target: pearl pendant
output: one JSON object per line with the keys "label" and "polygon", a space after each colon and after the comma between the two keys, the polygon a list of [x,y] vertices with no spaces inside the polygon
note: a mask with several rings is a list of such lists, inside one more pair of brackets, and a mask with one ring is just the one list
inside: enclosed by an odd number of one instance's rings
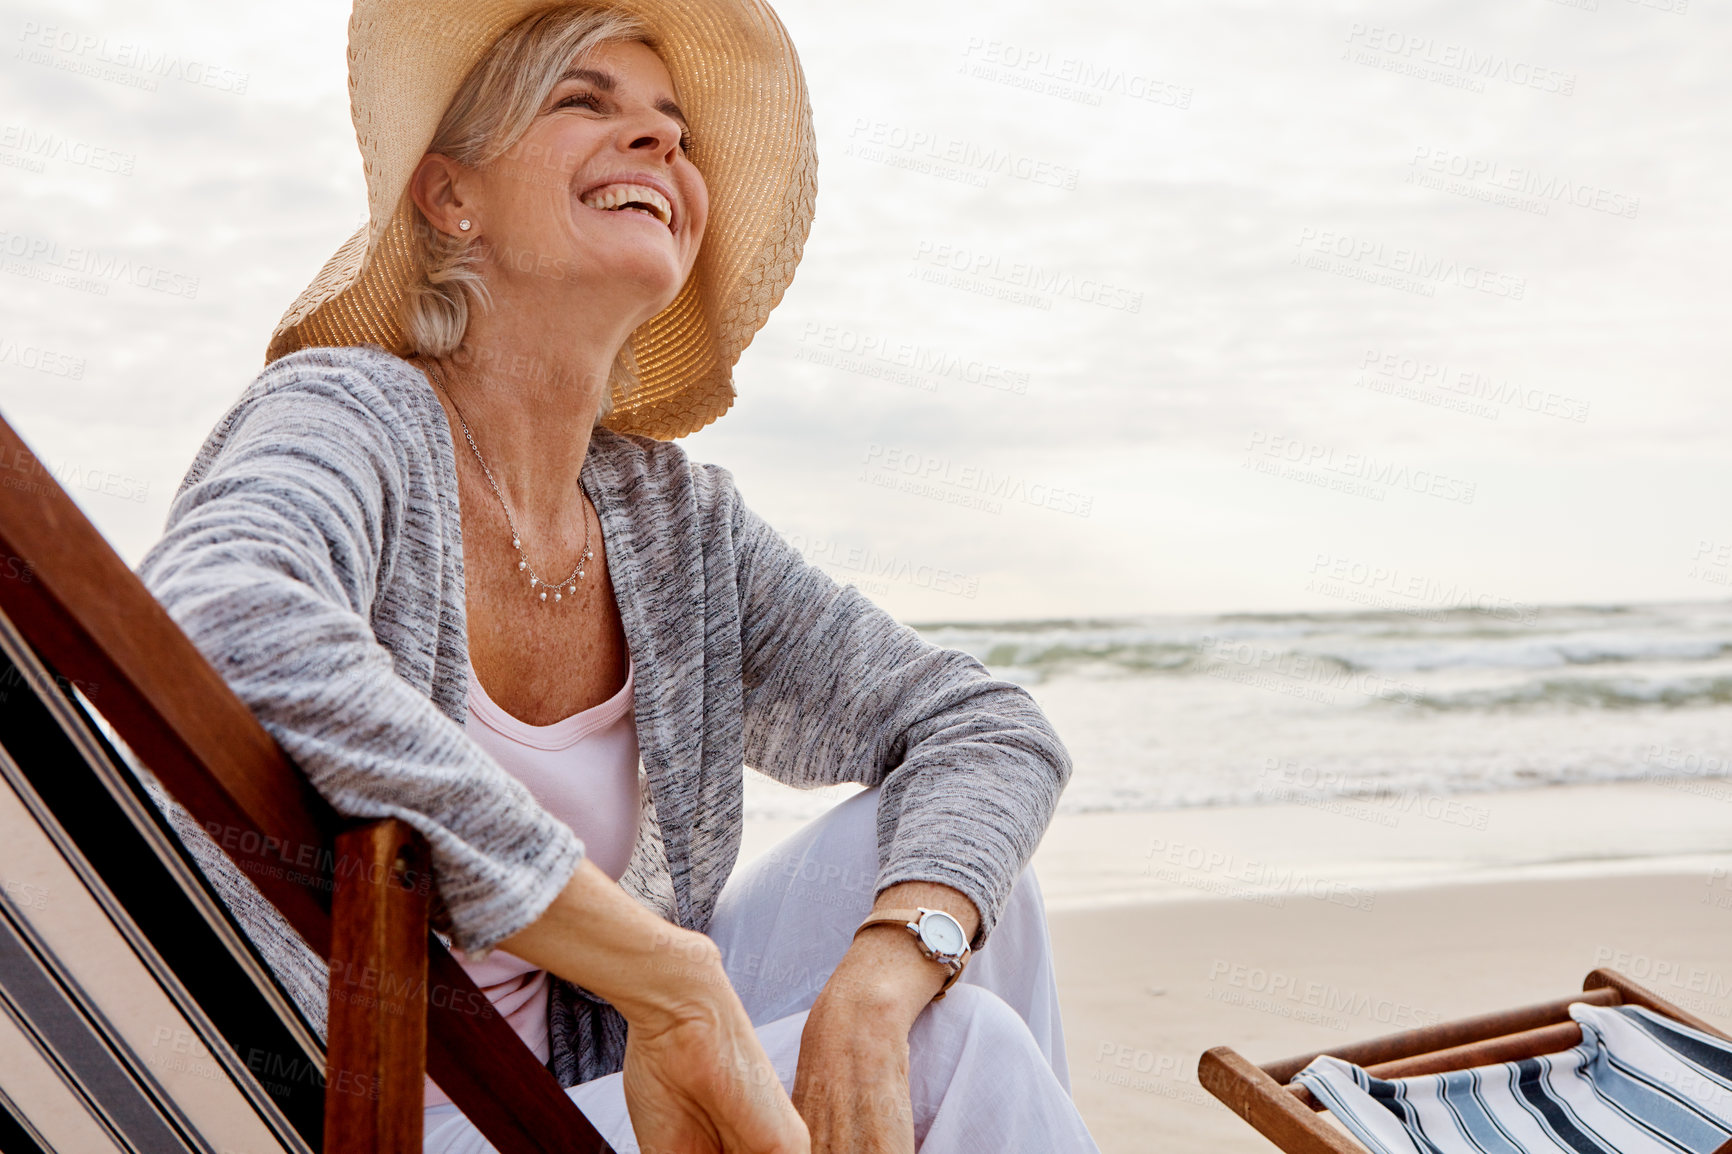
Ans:
{"label": "pearl pendant", "polygon": [[581,580],[585,575],[584,571],[581,568],[578,572],[578,576]]}
{"label": "pearl pendant", "polygon": [[562,592],[556,591],[554,595],[554,600],[557,602],[562,600]]}
{"label": "pearl pendant", "polygon": [[539,600],[545,602],[547,595],[545,591],[544,591],[539,594]]}
{"label": "pearl pendant", "polygon": [[575,596],[577,589],[575,583],[570,586],[568,591]]}
{"label": "pearl pendant", "polygon": [[532,588],[538,587],[540,583],[538,577],[532,576],[531,579],[531,584]]}
{"label": "pearl pendant", "polygon": [[514,548],[520,548],[521,544],[520,539],[514,536],[512,540],[512,544]]}
{"label": "pearl pendant", "polygon": [[518,567],[520,571],[526,569],[527,565],[526,561],[520,560]]}

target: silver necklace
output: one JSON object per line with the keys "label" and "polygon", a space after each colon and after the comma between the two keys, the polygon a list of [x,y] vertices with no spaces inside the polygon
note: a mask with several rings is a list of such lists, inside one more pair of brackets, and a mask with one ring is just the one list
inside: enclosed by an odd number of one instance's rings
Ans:
{"label": "silver necklace", "polygon": [[433,370],[434,383],[438,385],[457,412],[466,439],[474,452],[511,528],[513,548],[519,552],[519,571],[528,573],[531,592],[537,594],[538,603],[546,603],[551,588],[553,601],[560,602],[566,594],[576,595],[577,582],[585,578],[585,565],[593,556],[587,505],[580,494],[580,513],[583,517],[585,532],[584,546],[577,564],[565,580],[550,586],[541,581],[528,559],[509,509],[482,456],[459,407],[443,383],[443,370],[434,362],[428,359],[427,363]]}

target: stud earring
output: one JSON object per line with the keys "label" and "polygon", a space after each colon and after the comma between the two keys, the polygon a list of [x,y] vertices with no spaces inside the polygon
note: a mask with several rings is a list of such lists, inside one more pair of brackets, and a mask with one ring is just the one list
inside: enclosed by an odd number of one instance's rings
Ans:
{"label": "stud earring", "polygon": [[463,231],[469,231],[471,228],[471,221],[467,219],[463,219],[459,221],[459,228]]}

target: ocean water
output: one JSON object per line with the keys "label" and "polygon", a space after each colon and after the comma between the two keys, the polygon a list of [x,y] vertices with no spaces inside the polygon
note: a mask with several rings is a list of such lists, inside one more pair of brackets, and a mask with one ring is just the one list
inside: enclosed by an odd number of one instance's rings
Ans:
{"label": "ocean water", "polygon": [[[1398,806],[1416,798],[1576,783],[1662,779],[1732,808],[1732,602],[1540,607],[1509,603],[1472,608],[920,625],[922,637],[975,655],[992,673],[1027,687],[1051,718],[1074,757],[1075,772],[1061,803],[1061,813],[1265,804],[1335,798]],[[807,816],[837,792],[810,797],[756,786],[747,793],[753,816]]]}

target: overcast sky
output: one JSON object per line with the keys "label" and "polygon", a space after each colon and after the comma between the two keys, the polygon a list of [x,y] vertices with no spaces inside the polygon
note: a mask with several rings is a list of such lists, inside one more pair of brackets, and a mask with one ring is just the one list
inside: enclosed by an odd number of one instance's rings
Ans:
{"label": "overcast sky", "polygon": [[[1314,580],[1345,565],[1524,602],[1696,599],[1723,596],[1732,565],[1724,400],[1731,357],[1728,195],[1732,179],[1732,16],[1704,0],[1172,3],[1092,0],[1062,4],[791,1],[778,6],[808,69],[820,147],[818,218],[794,285],[735,373],[740,401],[719,423],[684,441],[691,455],[731,467],[748,502],[832,571],[910,621],[1351,607]],[[169,499],[203,437],[258,369],[274,322],[365,212],[344,71],[344,3],[69,2],[5,5],[0,138],[0,411],[60,476],[130,564],[159,535]],[[82,251],[152,270],[147,282],[68,272]]]}

